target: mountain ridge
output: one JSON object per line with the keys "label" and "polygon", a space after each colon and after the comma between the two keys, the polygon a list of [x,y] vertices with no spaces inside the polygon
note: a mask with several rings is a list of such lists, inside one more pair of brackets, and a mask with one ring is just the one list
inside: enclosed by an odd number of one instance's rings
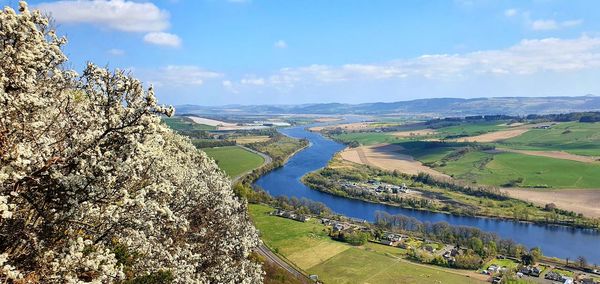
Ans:
{"label": "mountain ridge", "polygon": [[463,98],[433,98],[391,102],[380,102],[353,104],[341,103],[314,103],[293,105],[289,104],[284,104],[203,106],[190,104],[175,106],[179,114],[187,113],[194,114],[261,114],[265,115],[286,114],[310,114],[323,115],[346,114],[369,115],[377,114],[382,115],[418,115],[441,116],[460,116],[494,114],[516,115],[539,114],[562,113],[600,110],[600,97],[591,95],[582,96],[532,97],[506,97],[474,98],[467,99]]}

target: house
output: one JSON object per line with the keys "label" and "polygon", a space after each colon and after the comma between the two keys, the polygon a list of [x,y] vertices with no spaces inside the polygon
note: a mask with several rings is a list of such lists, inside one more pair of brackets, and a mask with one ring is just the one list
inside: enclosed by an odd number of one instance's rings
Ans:
{"label": "house", "polygon": [[538,267],[534,267],[530,269],[529,274],[530,276],[535,277],[540,277],[541,273],[542,273],[542,269],[541,269]]}
{"label": "house", "polygon": [[496,284],[501,283],[502,278],[500,277],[495,277],[492,279],[492,283]]}
{"label": "house", "polygon": [[583,284],[595,284],[596,282],[591,278],[584,278],[586,279],[582,279],[581,282]]}
{"label": "house", "polygon": [[395,243],[389,240],[381,240],[380,243],[384,245],[393,246],[394,244]]}
{"label": "house", "polygon": [[541,275],[542,269],[539,268],[539,267],[525,266],[527,267],[523,267],[518,271],[525,275],[528,275],[534,277],[538,277]]}
{"label": "house", "polygon": [[400,242],[402,240],[402,236],[398,234],[388,233],[390,234],[386,234],[383,238],[390,241],[395,242]]}
{"label": "house", "polygon": [[573,278],[569,277],[567,277],[563,276],[562,278],[563,284],[572,284],[574,283]]}
{"label": "house", "polygon": [[452,256],[452,252],[451,251],[447,251],[442,255],[444,259],[445,259],[450,263],[454,262],[456,257]]}
{"label": "house", "polygon": [[431,253],[435,252],[437,250],[431,245],[426,245],[424,248],[425,250]]}
{"label": "house", "polygon": [[333,231],[336,232],[342,231],[347,227],[345,226],[344,225],[344,224],[338,222],[338,223],[333,224]]}
{"label": "house", "polygon": [[282,209],[278,209],[273,212],[270,214],[277,216],[294,220],[302,222],[306,222],[306,221],[310,220],[310,216],[301,214],[297,214],[293,212],[289,211],[281,210]]}
{"label": "house", "polygon": [[499,272],[500,268],[500,267],[494,264],[493,264],[489,266],[487,270],[489,274],[494,274],[498,272]]}
{"label": "house", "polygon": [[560,274],[553,271],[549,271],[545,276],[546,277],[544,278],[549,280],[563,282],[563,278]]}
{"label": "house", "polygon": [[294,219],[294,220],[302,222],[306,222],[310,220],[310,216],[306,215],[298,214]]}

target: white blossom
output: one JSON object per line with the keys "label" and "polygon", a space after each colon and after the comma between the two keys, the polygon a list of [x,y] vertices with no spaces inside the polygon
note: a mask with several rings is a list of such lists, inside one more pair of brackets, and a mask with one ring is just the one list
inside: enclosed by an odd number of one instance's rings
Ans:
{"label": "white blossom", "polygon": [[[164,271],[170,272],[175,283],[258,283],[262,281],[262,272],[259,265],[248,259],[249,252],[259,243],[256,231],[248,219],[245,203],[239,201],[233,194],[229,180],[205,154],[195,149],[189,140],[174,133],[160,123],[160,115],[171,115],[174,109],[158,105],[152,88],[144,90],[142,83],[120,70],[112,72],[90,63],[79,77],[76,72],[63,68],[67,59],[61,50],[67,39],[58,37],[49,25],[49,21],[37,11],[29,11],[25,2],[20,2],[20,14],[7,7],[0,14],[0,224],[0,281],[7,279],[34,279],[41,283],[108,283]],[[118,249],[124,250],[136,256],[126,262]]]}

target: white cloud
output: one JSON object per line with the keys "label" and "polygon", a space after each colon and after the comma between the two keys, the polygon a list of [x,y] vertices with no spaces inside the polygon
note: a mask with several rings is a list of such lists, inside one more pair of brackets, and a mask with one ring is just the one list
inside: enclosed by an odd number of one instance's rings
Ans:
{"label": "white cloud", "polygon": [[151,44],[166,46],[171,47],[177,47],[181,46],[181,41],[180,37],[174,34],[172,34],[164,32],[151,32],[153,33],[149,33],[144,36],[144,41]]}
{"label": "white cloud", "polygon": [[452,81],[461,80],[476,75],[504,76],[511,75],[519,76],[547,72],[565,73],[593,69],[600,69],[600,37],[593,37],[583,36],[575,39],[563,39],[553,38],[524,40],[513,46],[504,49],[473,52],[461,54],[445,54],[423,55],[415,58],[398,60],[375,64],[348,64],[336,66],[326,65],[312,65],[301,67],[283,68],[272,74],[258,84],[250,84],[259,79],[242,79],[241,83],[247,85],[265,85],[277,87],[292,87],[302,84],[320,85],[351,81],[388,80],[403,80],[407,78],[417,78],[442,81]]}
{"label": "white cloud", "polygon": [[262,78],[245,78],[240,81],[241,84],[250,85],[263,85],[265,84],[265,80]]}
{"label": "white cloud", "polygon": [[515,9],[508,9],[504,11],[504,15],[507,17],[513,17],[517,15],[518,13],[519,12]]}
{"label": "white cloud", "polygon": [[199,86],[203,84],[208,80],[217,79],[223,77],[222,73],[206,70],[197,66],[183,65],[170,65],[165,67],[156,69],[146,69],[134,70],[134,73],[148,83],[151,83],[159,87],[164,86],[176,87],[189,86]]}
{"label": "white cloud", "polygon": [[232,81],[228,80],[224,80],[221,82],[224,89],[230,92],[235,94],[239,93],[239,92],[234,85],[234,83]]}
{"label": "white cloud", "polygon": [[563,21],[561,24],[562,27],[567,27],[565,28],[572,27],[573,27],[581,25],[583,22],[583,20],[579,19],[575,20]]}
{"label": "white cloud", "polygon": [[555,20],[536,20],[532,22],[531,27],[534,30],[551,30],[558,29],[559,25],[558,24]]}
{"label": "white cloud", "polygon": [[546,20],[540,19],[542,20],[536,20],[531,23],[531,27],[533,30],[540,31],[554,30],[562,28],[569,28],[581,25],[584,22],[581,19],[558,22],[554,20],[550,19],[551,20]]}
{"label": "white cloud", "polygon": [[106,52],[108,52],[108,54],[115,56],[121,56],[125,55],[125,51],[121,49],[117,49],[113,48],[114,49],[110,49]]}
{"label": "white cloud", "polygon": [[289,47],[288,46],[286,42],[282,40],[279,40],[274,43],[274,47],[282,49],[285,48]]}
{"label": "white cloud", "polygon": [[143,3],[123,0],[98,0],[88,1],[78,0],[72,1],[62,0],[64,1],[47,2],[36,5],[35,8],[51,14],[54,19],[59,23],[86,23],[128,32],[154,32],[166,30],[169,26],[169,14],[152,3],[146,2]]}

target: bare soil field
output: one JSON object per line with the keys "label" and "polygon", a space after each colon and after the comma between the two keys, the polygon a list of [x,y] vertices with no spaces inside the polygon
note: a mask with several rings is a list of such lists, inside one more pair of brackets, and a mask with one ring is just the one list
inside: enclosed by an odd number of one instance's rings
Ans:
{"label": "bare soil field", "polygon": [[269,128],[268,126],[256,125],[234,125],[232,126],[217,126],[217,130],[224,130],[222,131],[229,130],[233,130],[231,131],[240,130],[248,130],[261,129],[265,129]]}
{"label": "bare soil field", "polygon": [[436,131],[432,129],[420,129],[422,130],[406,131],[390,132],[391,135],[402,138],[410,137],[423,136],[432,135],[436,134]]}
{"label": "bare soil field", "polygon": [[342,129],[351,131],[356,130],[366,129],[371,127],[372,122],[359,122],[357,123],[338,124],[334,125],[324,126],[313,127],[309,128],[310,131],[314,131],[316,132],[320,131],[324,129],[329,129],[342,128]]}
{"label": "bare soil field", "polygon": [[342,120],[341,118],[331,117],[320,117],[313,120],[316,122],[333,122]]}
{"label": "bare soil field", "polygon": [[216,120],[210,119],[194,116],[187,116],[187,117],[196,123],[201,124],[212,126],[226,126],[230,127],[233,126],[237,126],[234,124]]}
{"label": "bare soil field", "polygon": [[528,201],[541,206],[551,203],[553,203],[559,208],[572,211],[583,214],[584,216],[596,218],[600,217],[600,189],[570,189],[552,190],[530,189],[503,189],[510,197]]}
{"label": "bare soil field", "polygon": [[515,128],[517,129],[504,130],[487,133],[475,136],[459,138],[457,139],[453,139],[450,141],[459,142],[478,142],[483,143],[490,142],[494,142],[507,139],[516,137],[528,131],[530,128]]}
{"label": "bare soil field", "polygon": [[561,151],[541,151],[519,150],[502,148],[496,149],[500,151],[519,153],[527,155],[538,156],[574,161],[588,163],[598,163],[599,157],[585,156],[573,154]]}
{"label": "bare soil field", "polygon": [[400,145],[386,144],[377,144],[379,145],[364,146],[353,148],[349,148],[341,152],[341,157],[346,160],[356,163],[368,165],[391,171],[396,170],[404,173],[416,175],[421,172],[427,173],[433,176],[447,178],[451,177],[423,165],[421,162],[417,161],[411,156],[399,153],[403,149]]}

